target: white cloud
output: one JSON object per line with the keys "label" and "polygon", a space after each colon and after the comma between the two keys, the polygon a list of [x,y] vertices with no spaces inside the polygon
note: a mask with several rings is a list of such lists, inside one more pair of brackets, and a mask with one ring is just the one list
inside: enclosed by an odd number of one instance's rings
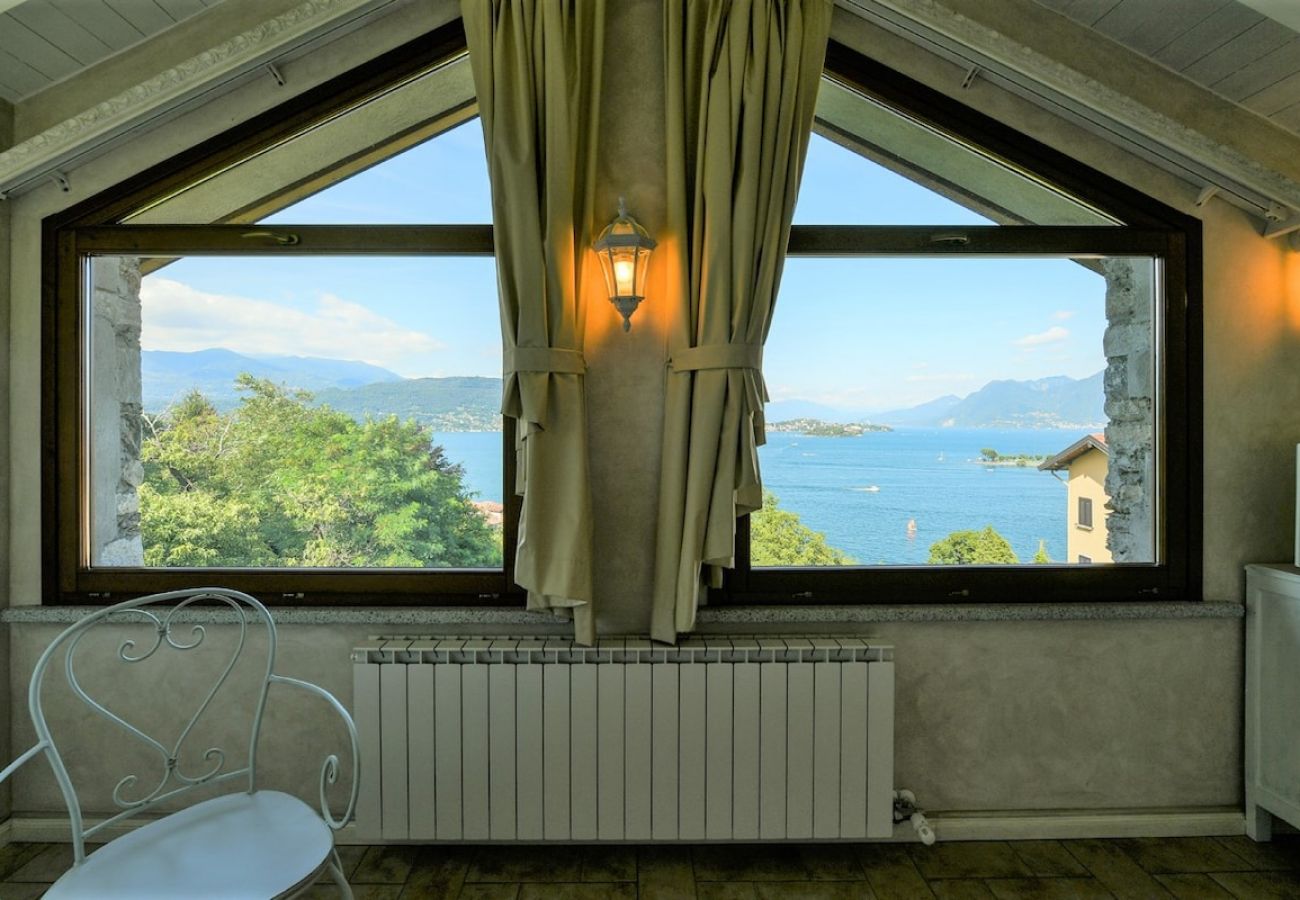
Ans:
{"label": "white cloud", "polygon": [[1014,345],[1024,348],[1031,348],[1062,341],[1069,337],[1069,330],[1061,326],[1053,326],[1043,332],[1027,335],[1013,341]]}
{"label": "white cloud", "polygon": [[1053,313],[1052,319],[1059,321],[1064,321],[1076,316],[1076,311],[1072,310],[1059,310]]}
{"label": "white cloud", "polygon": [[178,281],[155,276],[144,279],[141,290],[144,324],[142,335],[143,349],[189,351],[219,347],[250,355],[295,355],[357,360],[401,371],[403,360],[445,349],[446,345],[429,334],[409,329],[356,303],[326,293],[319,297],[314,310],[304,311],[263,300],[202,292]]}

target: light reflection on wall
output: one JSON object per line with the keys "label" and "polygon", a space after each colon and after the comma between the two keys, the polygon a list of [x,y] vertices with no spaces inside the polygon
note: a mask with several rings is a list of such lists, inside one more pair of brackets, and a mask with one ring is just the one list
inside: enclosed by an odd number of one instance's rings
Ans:
{"label": "light reflection on wall", "polygon": [[1296,238],[1300,231],[1287,240],[1291,249],[1286,254],[1283,266],[1284,270],[1283,297],[1283,311],[1286,327],[1294,334],[1300,335],[1300,238]]}

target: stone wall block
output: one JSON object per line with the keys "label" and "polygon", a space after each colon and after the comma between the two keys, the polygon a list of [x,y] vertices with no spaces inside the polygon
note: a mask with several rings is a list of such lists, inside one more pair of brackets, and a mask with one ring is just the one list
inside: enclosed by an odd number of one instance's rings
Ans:
{"label": "stone wall block", "polygon": [[110,543],[103,547],[100,556],[100,564],[107,566],[138,566],[143,564],[143,550],[141,538],[138,534],[130,538],[121,538]]}
{"label": "stone wall block", "polygon": [[117,513],[120,521],[124,518],[129,519],[135,516],[138,521],[139,509],[139,501],[138,494],[134,491],[128,494],[124,493],[118,495],[118,500]]}
{"label": "stone wall block", "polygon": [[137,488],[143,483],[144,477],[144,469],[140,460],[137,458],[129,461],[123,468],[123,481],[132,486]]}
{"label": "stone wall block", "polygon": [[1144,349],[1136,351],[1128,356],[1126,373],[1128,396],[1133,399],[1142,400],[1149,400],[1153,395],[1153,377],[1152,354],[1148,341],[1148,346]]}
{"label": "stone wall block", "polygon": [[1103,340],[1103,349],[1105,356],[1109,359],[1117,357],[1125,357],[1133,353],[1141,352],[1149,348],[1149,329],[1144,325],[1130,322],[1123,324],[1110,326],[1106,330]]}

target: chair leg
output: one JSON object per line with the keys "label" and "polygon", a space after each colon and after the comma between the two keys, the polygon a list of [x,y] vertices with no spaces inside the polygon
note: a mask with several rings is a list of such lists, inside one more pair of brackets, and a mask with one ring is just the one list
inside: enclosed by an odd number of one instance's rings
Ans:
{"label": "chair leg", "polygon": [[328,868],[337,885],[344,900],[353,900],[353,894],[344,872],[341,862],[336,849],[332,849]]}

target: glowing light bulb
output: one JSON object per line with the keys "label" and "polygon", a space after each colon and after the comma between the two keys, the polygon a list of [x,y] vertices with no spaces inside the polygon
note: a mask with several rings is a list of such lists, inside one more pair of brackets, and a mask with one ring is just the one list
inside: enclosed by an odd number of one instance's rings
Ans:
{"label": "glowing light bulb", "polygon": [[616,259],[613,264],[616,283],[619,294],[624,295],[632,295],[634,287],[633,282],[635,271],[635,262],[630,259]]}

